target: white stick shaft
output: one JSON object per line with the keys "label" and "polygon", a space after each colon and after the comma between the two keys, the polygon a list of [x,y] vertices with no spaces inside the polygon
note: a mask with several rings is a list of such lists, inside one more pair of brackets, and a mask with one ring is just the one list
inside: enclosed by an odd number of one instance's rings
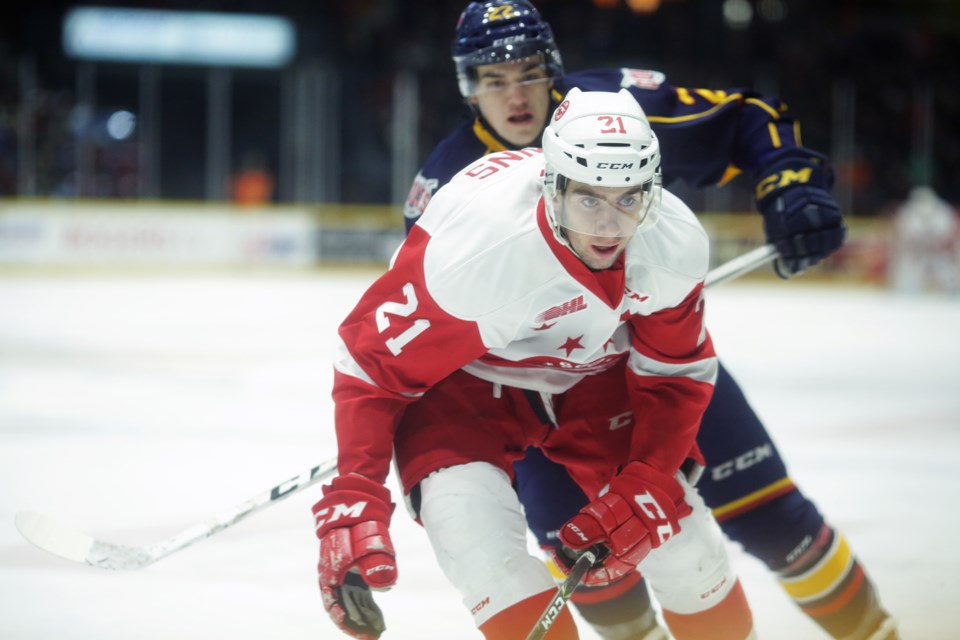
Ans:
{"label": "white stick shaft", "polygon": [[41,549],[65,559],[105,569],[142,569],[171,554],[181,550],[230,527],[258,512],[304,489],[328,478],[336,472],[336,459],[331,459],[277,485],[270,489],[168,539],[142,547],[123,545],[96,539],[80,530],[66,526],[46,516],[32,512],[21,512],[16,515],[15,524],[24,538]]}
{"label": "white stick shaft", "polygon": [[771,262],[778,257],[778,253],[774,245],[768,244],[748,252],[717,267],[710,271],[706,277],[704,287],[708,289],[723,282],[733,279],[753,270],[764,264]]}
{"label": "white stick shaft", "polygon": [[336,472],[336,459],[332,458],[264,492],[214,516],[206,522],[194,526],[166,541],[156,545],[159,554],[154,561],[159,559],[213,535],[244,520],[250,516],[306,488],[324,480]]}

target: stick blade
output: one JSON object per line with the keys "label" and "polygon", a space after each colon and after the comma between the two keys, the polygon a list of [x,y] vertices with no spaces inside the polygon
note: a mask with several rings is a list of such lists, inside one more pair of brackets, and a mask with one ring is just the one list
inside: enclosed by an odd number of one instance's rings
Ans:
{"label": "stick blade", "polygon": [[65,559],[76,562],[85,563],[88,555],[95,542],[93,538],[81,531],[67,527],[46,516],[34,512],[27,511],[17,513],[15,517],[15,524],[18,530],[25,539],[42,550]]}
{"label": "stick blade", "polygon": [[64,559],[104,569],[113,569],[134,570],[143,568],[153,563],[157,558],[147,549],[115,544],[95,539],[82,531],[62,524],[44,515],[34,512],[26,511],[16,514],[15,521],[16,527],[25,539],[42,550]]}

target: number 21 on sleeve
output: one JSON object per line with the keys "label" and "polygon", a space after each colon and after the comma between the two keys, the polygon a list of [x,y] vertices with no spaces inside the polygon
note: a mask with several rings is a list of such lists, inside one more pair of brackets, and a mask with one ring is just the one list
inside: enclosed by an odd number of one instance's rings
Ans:
{"label": "number 21 on sleeve", "polygon": [[[418,300],[412,283],[407,282],[402,289],[405,300],[401,302],[386,301],[376,309],[376,320],[378,332],[383,334],[391,325],[389,316],[409,317],[417,310]],[[395,337],[388,337],[384,342],[394,356],[399,355],[407,344],[431,326],[429,320],[423,319],[417,319],[412,325]]]}

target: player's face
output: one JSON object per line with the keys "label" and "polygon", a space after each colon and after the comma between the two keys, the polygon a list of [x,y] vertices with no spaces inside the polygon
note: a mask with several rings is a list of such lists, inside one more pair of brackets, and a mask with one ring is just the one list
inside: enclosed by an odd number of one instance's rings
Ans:
{"label": "player's face", "polygon": [[502,139],[517,147],[538,146],[550,104],[549,90],[553,84],[539,55],[515,61],[488,65],[481,65],[476,68],[477,74],[476,92],[470,100]]}
{"label": "player's face", "polygon": [[592,186],[570,180],[563,194],[558,196],[560,200],[555,206],[559,222],[573,250],[590,269],[601,270],[611,268],[635,233],[648,207],[648,197],[640,187],[613,188]]}

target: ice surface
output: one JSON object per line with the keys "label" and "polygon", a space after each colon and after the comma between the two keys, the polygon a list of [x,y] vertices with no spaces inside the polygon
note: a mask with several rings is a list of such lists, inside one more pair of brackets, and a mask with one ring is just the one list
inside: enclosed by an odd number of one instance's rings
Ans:
{"label": "ice surface", "polygon": [[[335,328],[375,273],[318,273],[283,275],[45,277],[7,274],[0,279],[0,639],[11,640],[227,638],[335,639],[341,637],[323,613],[315,580],[317,549],[309,507],[320,493],[315,487],[139,572],[104,571],[52,557],[24,542],[14,527],[15,512],[34,509],[110,542],[138,545],[163,540],[336,454],[329,397]],[[960,626],[960,570],[957,455],[960,450],[960,300],[934,296],[902,297],[884,291],[815,286],[801,280],[784,283],[729,283],[708,293],[708,320],[719,352],[774,435],[798,483],[847,536],[890,609],[902,620],[903,637],[918,640],[954,639]],[[463,606],[436,567],[424,534],[400,509],[392,526],[400,564],[400,585],[378,597],[389,625],[383,640],[480,638]],[[733,554],[753,605],[760,639],[814,640],[825,637],[793,607],[760,564],[733,547]]]}

